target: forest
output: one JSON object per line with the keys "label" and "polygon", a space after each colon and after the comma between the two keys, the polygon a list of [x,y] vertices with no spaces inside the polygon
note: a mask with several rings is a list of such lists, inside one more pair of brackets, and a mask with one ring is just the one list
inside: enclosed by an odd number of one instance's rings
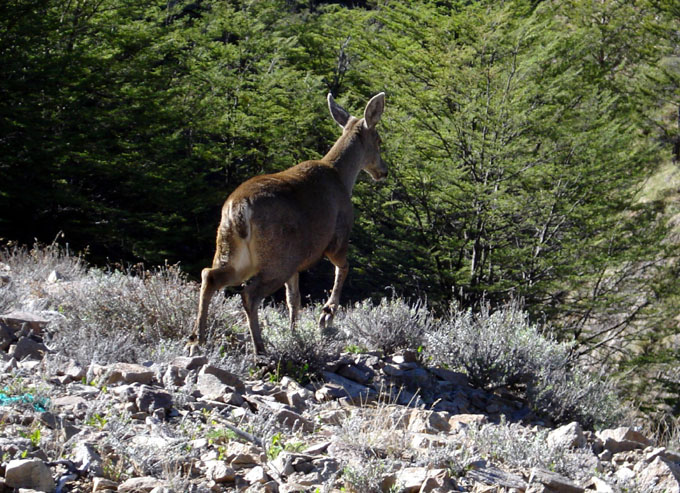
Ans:
{"label": "forest", "polygon": [[[5,0],[0,7],[0,239],[5,244],[61,241],[96,265],[179,264],[193,279],[212,259],[221,204],[245,179],[323,156],[340,134],[326,107],[327,92],[358,117],[372,94],[386,92],[386,108],[380,127],[390,178],[378,184],[362,176],[353,190],[356,219],[351,239],[350,272],[342,303],[397,295],[426,302],[434,311],[521,302],[533,319],[550,327],[552,337],[573,342],[574,362],[606,368],[623,377],[630,396],[645,388],[642,410],[680,413],[678,244],[680,240],[680,4],[673,0],[411,0],[246,0]],[[332,285],[332,266],[324,260],[301,278],[303,297],[320,300]]]}

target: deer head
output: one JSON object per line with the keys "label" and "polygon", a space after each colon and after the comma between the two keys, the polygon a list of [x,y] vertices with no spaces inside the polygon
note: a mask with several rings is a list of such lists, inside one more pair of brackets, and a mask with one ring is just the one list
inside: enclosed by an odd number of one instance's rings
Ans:
{"label": "deer head", "polygon": [[364,155],[362,160],[363,169],[377,182],[387,177],[388,169],[381,156],[381,139],[376,127],[381,118],[385,104],[385,93],[381,92],[372,98],[366,105],[363,119],[359,120],[353,117],[341,106],[335,100],[330,92],[327,98],[330,112],[335,121],[343,128],[343,135],[356,130]]}

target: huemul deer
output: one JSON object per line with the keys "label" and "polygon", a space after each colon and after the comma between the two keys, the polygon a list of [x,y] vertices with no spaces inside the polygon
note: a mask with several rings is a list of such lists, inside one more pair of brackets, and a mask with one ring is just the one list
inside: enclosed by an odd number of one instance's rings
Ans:
{"label": "huemul deer", "polygon": [[255,354],[263,354],[265,350],[258,321],[258,307],[262,300],[285,284],[291,331],[293,330],[300,306],[299,272],[309,268],[325,255],[335,265],[335,279],[331,295],[322,310],[319,325],[324,327],[330,324],[339,306],[341,290],[348,272],[347,254],[349,234],[353,222],[352,191],[359,172],[364,169],[376,182],[387,177],[387,168],[380,155],[381,141],[376,128],[384,109],[384,93],[379,93],[369,101],[361,119],[353,117],[328,94],[328,104],[332,117],[343,129],[342,135],[321,160],[303,162],[282,172],[254,177],[240,185],[228,198],[222,208],[221,220],[217,231],[216,250],[211,268],[203,269],[197,319],[188,344],[192,352],[197,344],[204,344],[208,308],[213,294],[225,286],[235,286],[247,282],[241,293]]}

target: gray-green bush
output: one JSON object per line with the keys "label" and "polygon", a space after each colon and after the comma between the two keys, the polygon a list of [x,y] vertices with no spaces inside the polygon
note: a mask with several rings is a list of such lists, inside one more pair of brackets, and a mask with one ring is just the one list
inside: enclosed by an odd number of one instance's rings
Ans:
{"label": "gray-green bush", "polygon": [[55,241],[49,245],[35,244],[30,249],[16,244],[9,244],[0,250],[0,261],[8,266],[8,274],[15,280],[20,280],[26,283],[46,280],[52,271],[56,271],[67,279],[75,279],[87,273],[88,267],[82,256],[74,254],[67,245],[63,246]]}
{"label": "gray-green bush", "polygon": [[[69,251],[68,246],[63,247],[55,242],[49,245],[35,244],[31,249],[14,244],[9,244],[0,249],[0,273],[4,278],[0,283],[0,313],[5,313],[11,310],[31,308],[43,309],[50,305],[48,301],[40,300],[42,290],[40,284],[46,280],[53,270],[66,279],[77,279],[85,275],[87,271],[87,265],[81,256],[75,255]],[[30,307],[24,306],[28,299],[34,301]]]}
{"label": "gray-green bush", "polygon": [[306,307],[301,310],[294,330],[290,329],[288,315],[285,307],[269,305],[260,311],[263,328],[263,337],[267,346],[268,353],[277,364],[277,371],[281,374],[286,374],[298,380],[305,380],[323,368],[324,364],[341,350],[341,341],[333,331],[328,329],[322,331],[318,326],[317,320],[320,313],[320,305]]}
{"label": "gray-green bush", "polygon": [[382,484],[383,477],[386,473],[389,467],[384,461],[377,458],[370,458],[361,462],[357,462],[347,465],[342,471],[342,477],[345,490],[351,493],[380,493],[383,491]]}
{"label": "gray-green bush", "polygon": [[621,417],[621,407],[614,392],[612,383],[579,368],[571,358],[571,344],[558,342],[542,331],[539,326],[530,322],[526,313],[514,302],[494,311],[484,307],[479,313],[452,309],[447,320],[428,333],[426,354],[434,363],[465,370],[472,385],[491,389],[501,387],[525,388],[527,399],[534,410],[559,422],[576,420],[586,427],[604,426],[616,423]]}
{"label": "gray-green bush", "polygon": [[585,480],[591,477],[595,472],[596,464],[593,460],[593,455],[589,450],[573,449],[567,448],[559,444],[552,443],[547,440],[549,429],[535,431],[516,423],[502,422],[498,424],[472,425],[467,433],[465,440],[468,454],[474,454],[490,460],[502,459],[503,463],[508,466],[525,469],[537,467],[557,472],[571,478]]}
{"label": "gray-green bush", "polygon": [[[295,332],[290,330],[283,308],[267,307],[262,313],[265,339],[273,359],[290,365],[279,370],[299,378],[318,369],[348,345],[380,350],[388,354],[399,349],[425,347],[424,356],[432,363],[465,370],[472,384],[489,389],[504,386],[523,390],[533,409],[560,422],[574,419],[589,427],[603,426],[617,422],[621,409],[611,383],[580,368],[571,359],[571,345],[555,341],[529,320],[527,314],[515,303],[493,312],[487,308],[478,313],[454,309],[444,318],[436,321],[423,302],[408,303],[397,296],[374,304],[367,300],[356,304],[338,317],[337,328],[346,335],[323,333],[317,328],[318,306],[304,308]],[[49,328],[51,347],[83,363],[122,361],[166,360],[182,352],[184,338],[191,330],[195,318],[197,284],[189,281],[176,265],[149,270],[140,267],[123,272],[88,269],[83,259],[54,244],[30,249],[11,247],[0,251],[0,262],[7,265],[9,281],[0,292],[0,309],[25,308],[49,311],[52,321]],[[239,297],[217,296],[212,303],[206,351],[228,366],[245,371],[242,347],[247,336]],[[66,278],[52,284],[44,282],[54,269]],[[221,350],[235,344],[240,351]]]}
{"label": "gray-green bush", "polygon": [[387,355],[399,349],[416,349],[422,345],[426,334],[432,330],[435,326],[433,317],[423,302],[419,300],[411,304],[398,297],[393,297],[389,299],[383,298],[377,305],[368,300],[356,303],[352,308],[347,310],[346,315],[339,325],[347,334],[350,340],[362,347],[380,350]]}
{"label": "gray-green bush", "polygon": [[448,318],[438,325],[436,329],[428,334],[427,352],[437,363],[463,367],[472,385],[487,388],[492,388],[524,383],[542,366],[559,367],[564,365],[568,356],[567,347],[556,344],[540,334],[537,327],[529,322],[527,315],[515,305],[508,305],[502,309],[492,312],[487,306],[479,313],[474,313],[470,310],[451,309]]}
{"label": "gray-green bush", "polygon": [[[181,352],[181,342],[191,331],[196,311],[195,284],[188,281],[185,275],[175,266],[166,266],[155,270],[140,269],[136,272],[106,272],[94,270],[61,294],[58,301],[66,317],[55,337],[55,342],[67,352],[73,351],[75,347],[82,347],[83,341],[91,341],[96,347],[87,349],[86,354],[97,354],[102,361],[142,360],[158,354],[156,350],[165,346],[168,350],[174,345],[173,352]],[[216,297],[212,307],[213,316],[208,329],[209,340],[217,344],[241,321],[241,312],[235,298]]]}
{"label": "gray-green bush", "polygon": [[[122,271],[105,271],[88,267],[82,257],[74,255],[65,247],[55,243],[45,246],[36,245],[31,249],[11,245],[0,251],[0,262],[6,265],[6,276],[10,279],[0,289],[0,307],[4,312],[11,309],[47,312],[52,320],[48,329],[50,334],[49,346],[83,363],[95,360],[100,363],[116,361],[141,361],[152,358],[159,360],[182,352],[184,337],[190,333],[195,318],[198,288],[177,266],[165,266],[150,270],[139,266]],[[243,318],[239,299],[219,296],[214,298],[211,309],[212,316],[208,329],[209,340],[213,343],[205,350],[210,351],[240,327]],[[61,274],[61,280],[51,283],[46,282],[52,270]]]}

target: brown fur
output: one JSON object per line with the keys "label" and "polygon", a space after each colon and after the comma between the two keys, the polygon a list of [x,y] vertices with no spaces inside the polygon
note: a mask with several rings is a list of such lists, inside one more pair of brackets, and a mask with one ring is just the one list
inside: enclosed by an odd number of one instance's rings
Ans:
{"label": "brown fur", "polygon": [[319,324],[323,326],[331,322],[338,306],[341,288],[348,271],[347,254],[349,235],[353,221],[351,194],[358,173],[363,168],[376,180],[384,178],[388,171],[380,156],[380,141],[376,128],[384,107],[384,94],[380,93],[369,101],[362,119],[353,118],[328,95],[328,103],[332,116],[343,128],[343,134],[321,160],[303,162],[282,172],[252,178],[239,186],[228,198],[223,207],[212,267],[203,270],[198,315],[189,345],[204,343],[209,302],[215,292],[225,286],[234,286],[249,281],[241,294],[256,354],[265,353],[258,322],[257,309],[262,299],[285,284],[290,316],[290,325],[293,330],[300,304],[298,284],[299,272],[307,269],[325,255],[336,267],[336,277],[332,293],[324,308]]}

